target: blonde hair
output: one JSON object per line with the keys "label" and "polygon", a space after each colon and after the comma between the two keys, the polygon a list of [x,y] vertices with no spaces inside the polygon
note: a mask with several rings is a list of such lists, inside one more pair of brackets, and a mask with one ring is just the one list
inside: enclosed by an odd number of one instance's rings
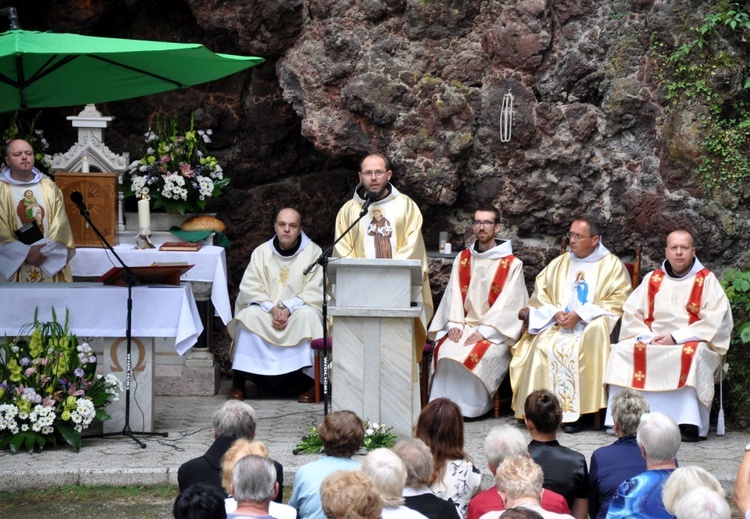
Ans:
{"label": "blonde hair", "polygon": [[245,438],[238,438],[221,458],[222,479],[221,482],[224,489],[229,495],[232,491],[232,476],[234,467],[239,460],[244,457],[250,455],[257,455],[268,459],[268,451],[265,445],[259,441],[251,441]]}
{"label": "blonde hair", "polygon": [[527,457],[518,456],[506,458],[497,469],[495,477],[497,489],[507,495],[508,498],[515,500],[522,497],[533,497],[539,502],[542,489],[544,476],[541,467],[531,459]]}
{"label": "blonde hair", "polygon": [[336,471],[326,477],[322,482],[320,488],[320,495],[323,511],[328,519],[380,519],[383,507],[383,501],[370,478],[358,471]]}

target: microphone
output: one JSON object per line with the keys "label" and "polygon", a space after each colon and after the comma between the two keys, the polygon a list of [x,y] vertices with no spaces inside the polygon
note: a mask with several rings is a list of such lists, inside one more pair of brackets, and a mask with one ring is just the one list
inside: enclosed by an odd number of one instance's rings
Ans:
{"label": "microphone", "polygon": [[371,204],[376,200],[377,194],[377,193],[370,192],[368,191],[365,202],[364,203],[362,207],[361,213],[362,215],[366,214]]}
{"label": "microphone", "polygon": [[82,194],[78,191],[73,191],[70,196],[71,201],[77,206],[81,214],[81,215],[88,216],[89,213],[83,200]]}

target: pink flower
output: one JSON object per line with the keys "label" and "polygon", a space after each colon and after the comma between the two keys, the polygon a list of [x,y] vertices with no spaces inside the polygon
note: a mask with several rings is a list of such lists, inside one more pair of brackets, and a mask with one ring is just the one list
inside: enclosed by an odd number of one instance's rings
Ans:
{"label": "pink flower", "polygon": [[45,407],[52,407],[56,404],[52,396],[48,396],[43,399],[42,404]]}
{"label": "pink flower", "polygon": [[170,157],[168,155],[166,155],[161,158],[161,163],[165,164],[171,161]]}
{"label": "pink flower", "polygon": [[180,163],[179,167],[181,172],[183,176],[190,178],[192,178],[195,174],[190,164],[182,163]]}
{"label": "pink flower", "polygon": [[34,367],[30,367],[32,368],[28,368],[24,373],[25,373],[25,376],[29,377],[35,374],[36,374],[36,370]]}

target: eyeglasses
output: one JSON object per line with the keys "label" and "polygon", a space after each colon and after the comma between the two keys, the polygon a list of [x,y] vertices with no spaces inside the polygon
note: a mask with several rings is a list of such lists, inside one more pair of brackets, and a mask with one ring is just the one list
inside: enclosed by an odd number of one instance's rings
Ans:
{"label": "eyeglasses", "polygon": [[489,221],[484,221],[474,220],[471,224],[475,227],[489,227],[497,224],[495,223],[497,222]]}
{"label": "eyeglasses", "polygon": [[377,178],[384,176],[387,172],[383,170],[377,170],[373,171],[372,170],[368,171],[364,171],[360,172],[361,175],[365,177],[379,177]]}
{"label": "eyeglasses", "polygon": [[589,239],[594,237],[598,235],[590,236],[584,236],[580,234],[576,233],[570,233],[570,231],[567,235],[570,240],[574,240],[572,239],[578,240]]}

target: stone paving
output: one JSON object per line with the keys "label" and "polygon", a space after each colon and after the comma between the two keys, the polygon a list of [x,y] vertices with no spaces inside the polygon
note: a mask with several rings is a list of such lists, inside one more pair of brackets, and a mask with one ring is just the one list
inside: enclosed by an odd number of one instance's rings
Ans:
{"label": "stone paving", "polygon": [[[224,401],[229,390],[229,382],[225,380],[218,395],[211,397],[155,397],[156,431],[168,433],[168,437],[142,437],[148,448],[142,449],[128,437],[93,438],[85,440],[79,454],[66,447],[51,449],[29,455],[24,451],[12,456],[8,451],[0,451],[0,489],[5,491],[66,485],[177,485],[177,469],[184,461],[202,454],[212,442],[210,421],[213,413]],[[259,424],[256,438],[266,443],[272,457],[284,466],[285,485],[290,487],[298,467],[315,459],[313,455],[293,455],[293,449],[307,429],[320,423],[323,417],[323,404],[298,404],[295,399],[280,399],[263,396],[246,400],[257,410]],[[745,431],[727,431],[726,436],[718,437],[712,429],[706,442],[682,444],[678,456],[680,466],[699,465],[713,473],[723,483],[729,497],[745,446],[750,440],[750,434]],[[483,451],[484,438],[492,426],[505,423],[518,424],[510,413],[506,412],[497,420],[491,417],[468,421],[466,425],[466,450],[483,469],[483,489],[492,484],[492,477],[487,469]],[[590,457],[594,449],[613,442],[615,437],[602,431],[585,430],[575,435],[560,433],[558,438],[561,443]],[[137,430],[138,407],[131,405],[131,429]]]}

